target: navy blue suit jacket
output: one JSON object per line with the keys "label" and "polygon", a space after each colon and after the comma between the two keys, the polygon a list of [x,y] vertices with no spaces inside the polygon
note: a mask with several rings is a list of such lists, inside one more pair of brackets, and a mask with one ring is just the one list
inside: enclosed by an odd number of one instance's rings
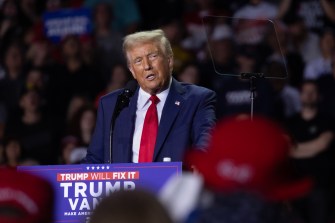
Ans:
{"label": "navy blue suit jacket", "polygon": [[[181,83],[173,79],[162,113],[157,136],[153,160],[155,162],[162,162],[164,157],[170,157],[172,161],[182,161],[185,151],[190,148],[194,148],[203,149],[207,144],[211,130],[215,124],[216,119],[215,112],[216,94],[211,90],[199,86]],[[115,122],[112,144],[112,151],[110,151],[110,126],[112,116],[118,95],[124,90],[118,90],[101,97],[98,109],[96,127],[86,156],[83,163],[127,163],[132,162],[132,148],[133,136],[135,125],[136,111],[139,88],[137,88],[127,107],[122,110]]]}

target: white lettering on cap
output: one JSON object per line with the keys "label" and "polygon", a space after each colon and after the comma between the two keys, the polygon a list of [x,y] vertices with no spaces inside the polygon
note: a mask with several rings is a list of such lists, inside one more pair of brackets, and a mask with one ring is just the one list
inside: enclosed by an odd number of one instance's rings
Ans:
{"label": "white lettering on cap", "polygon": [[241,183],[245,183],[250,180],[253,174],[252,168],[250,166],[246,165],[240,165],[234,164],[234,162],[229,160],[225,160],[218,163],[217,168],[218,175],[221,177],[227,178],[227,179]]}
{"label": "white lettering on cap", "polygon": [[0,202],[13,201],[15,201],[24,208],[31,214],[37,214],[39,210],[35,202],[25,193],[23,191],[11,189],[12,188],[1,188],[0,191]]}

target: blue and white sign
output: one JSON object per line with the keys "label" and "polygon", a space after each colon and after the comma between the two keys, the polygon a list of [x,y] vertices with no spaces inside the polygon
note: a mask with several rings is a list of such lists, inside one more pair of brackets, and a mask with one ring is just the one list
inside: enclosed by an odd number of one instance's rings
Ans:
{"label": "blue and white sign", "polygon": [[50,181],[54,187],[55,195],[55,199],[54,222],[73,222],[82,223],[87,222],[91,213],[102,198],[113,192],[121,190],[134,190],[137,188],[144,188],[156,193],[160,190],[169,178],[173,175],[178,175],[182,173],[182,162],[166,162],[158,163],[153,163],[95,164],[62,165],[36,166],[21,166],[17,167],[18,171],[24,171],[44,178]]}
{"label": "blue and white sign", "polygon": [[77,9],[66,9],[60,10],[53,12],[48,12],[43,15],[43,23],[45,35],[49,38],[52,42],[57,43],[65,36],[71,34],[80,36],[89,34],[92,32],[93,26],[91,10],[87,8],[79,8]]}

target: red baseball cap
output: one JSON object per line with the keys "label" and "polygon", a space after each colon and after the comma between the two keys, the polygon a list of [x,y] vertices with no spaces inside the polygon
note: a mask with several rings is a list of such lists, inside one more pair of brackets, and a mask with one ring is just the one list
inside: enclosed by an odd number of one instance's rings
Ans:
{"label": "red baseball cap", "polygon": [[285,200],[292,200],[300,197],[304,195],[311,189],[312,183],[311,179],[305,178],[298,179],[294,176],[289,157],[290,141],[288,135],[278,124],[271,120],[261,117],[254,117],[252,121],[249,117],[239,118],[239,116],[234,116],[219,121],[214,129],[210,143],[206,151],[194,150],[190,150],[185,157],[185,165],[192,166],[203,176],[206,186],[210,189],[220,192],[247,191],[256,193],[267,199],[276,201]]}
{"label": "red baseball cap", "polygon": [[47,181],[39,177],[23,172],[16,171],[15,169],[10,169],[4,168],[0,170],[0,222],[5,223],[45,223],[52,222],[53,206],[54,197],[52,185]]}

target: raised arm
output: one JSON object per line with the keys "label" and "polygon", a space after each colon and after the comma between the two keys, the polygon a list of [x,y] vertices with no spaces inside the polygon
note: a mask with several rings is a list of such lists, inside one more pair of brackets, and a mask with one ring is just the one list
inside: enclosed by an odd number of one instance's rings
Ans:
{"label": "raised arm", "polygon": [[296,158],[310,158],[327,149],[334,137],[334,133],[330,131],[326,131],[322,133],[321,132],[320,136],[315,139],[306,142],[300,143],[297,144],[296,147],[291,150],[291,157]]}

